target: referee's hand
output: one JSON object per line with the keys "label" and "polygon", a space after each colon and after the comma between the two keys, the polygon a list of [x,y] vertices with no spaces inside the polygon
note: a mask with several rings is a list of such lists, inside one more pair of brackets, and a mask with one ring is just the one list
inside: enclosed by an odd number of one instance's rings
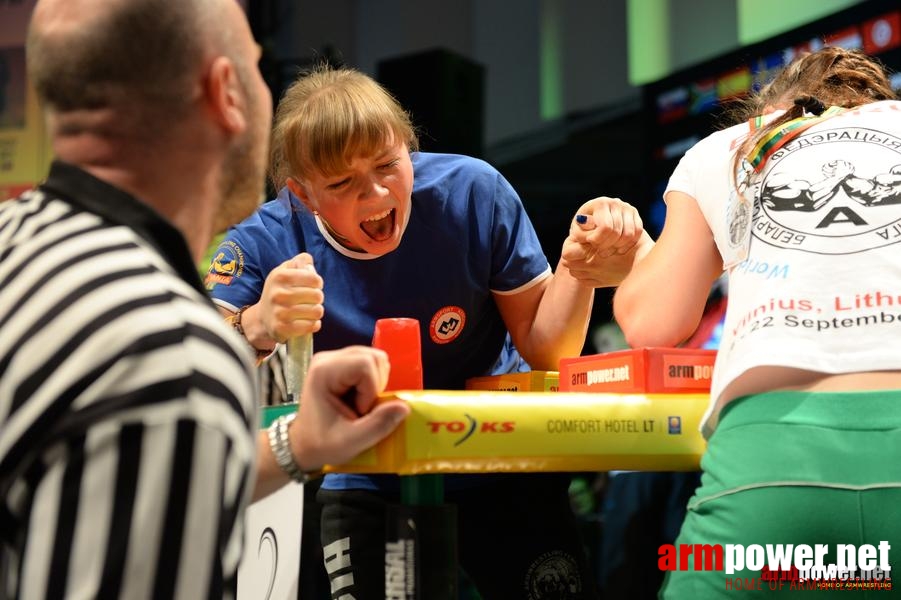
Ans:
{"label": "referee's hand", "polygon": [[393,401],[376,404],[377,396],[386,386],[390,367],[387,354],[380,350],[364,346],[351,346],[339,350],[318,352],[313,355],[300,401],[299,415],[290,429],[291,445],[297,464],[305,471],[317,470],[324,465],[345,463],[374,445],[392,432],[409,414],[409,406],[403,401]]}

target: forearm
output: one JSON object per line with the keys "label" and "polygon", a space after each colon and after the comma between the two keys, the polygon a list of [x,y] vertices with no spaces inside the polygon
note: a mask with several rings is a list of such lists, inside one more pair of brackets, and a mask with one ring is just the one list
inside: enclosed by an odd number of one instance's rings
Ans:
{"label": "forearm", "polygon": [[835,194],[839,185],[846,179],[847,175],[836,176],[828,177],[820,182],[812,184],[809,189],[810,197],[815,203],[825,199],[830,198]]}
{"label": "forearm", "polygon": [[[638,254],[633,270],[617,289],[613,301],[614,317],[631,347],[662,346],[676,346],[692,334],[701,318],[710,286],[721,273],[721,259],[712,246],[705,252],[700,252],[694,260],[687,259],[694,254],[690,249],[683,246],[667,251],[662,246],[652,250],[653,244]],[[660,302],[663,296],[667,298],[665,305]]]}
{"label": "forearm", "polygon": [[550,370],[558,370],[560,358],[577,356],[581,353],[586,336],[594,299],[594,287],[584,284],[572,277],[566,267],[559,264],[551,278],[539,303],[526,341],[520,350],[533,369]]}
{"label": "forearm", "polygon": [[[290,465],[282,468],[277,459],[280,443],[279,431],[287,432],[287,449],[290,454],[290,462],[293,462],[294,476],[299,477],[298,482],[303,479],[317,476],[323,464],[321,460],[316,458],[322,452],[317,452],[314,443],[312,449],[308,441],[315,436],[309,426],[303,434],[300,419],[295,415],[287,415],[295,417],[282,427],[278,427],[278,422],[284,421],[284,416],[266,430],[259,433],[257,437],[257,465],[258,473],[252,496],[252,501],[258,500],[272,493],[293,480]],[[319,402],[315,398],[310,402]]]}
{"label": "forearm", "polygon": [[514,326],[510,328],[517,348],[533,369],[558,370],[560,358],[579,356],[584,345],[592,309],[596,288],[619,284],[630,270],[650,251],[655,243],[644,233],[638,243],[627,253],[593,258],[587,267],[584,260],[579,264],[584,270],[578,277],[570,271],[570,263],[562,257],[553,276],[533,293],[540,296],[530,303],[527,293],[523,295],[523,299],[512,300],[498,296],[499,303],[510,304],[502,307],[502,312],[507,315],[518,315],[528,306],[534,306],[533,313],[518,318],[520,331]]}
{"label": "forearm", "polygon": [[653,269],[643,269],[639,267],[631,274],[615,292],[613,305],[614,319],[622,330],[630,347],[662,346],[667,347],[677,345],[691,335],[700,317],[688,313],[688,306],[681,310],[676,304],[676,299],[670,292],[669,297],[673,303],[668,306],[662,306],[660,300],[665,291],[667,279]]}
{"label": "forearm", "polygon": [[262,429],[257,435],[257,475],[251,501],[256,501],[276,491],[289,482],[290,478],[285,471],[280,468],[270,447],[267,431]]}

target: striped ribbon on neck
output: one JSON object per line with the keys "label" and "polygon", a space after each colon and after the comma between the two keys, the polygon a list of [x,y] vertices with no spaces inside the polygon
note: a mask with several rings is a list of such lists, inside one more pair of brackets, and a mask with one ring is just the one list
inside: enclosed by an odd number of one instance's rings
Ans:
{"label": "striped ribbon on neck", "polygon": [[[756,172],[760,171],[768,159],[778,150],[808,128],[844,111],[843,107],[831,106],[818,116],[804,116],[793,119],[776,128],[765,135],[756,143],[746,159]],[[749,123],[752,130],[758,130],[763,124],[762,117],[756,117]]]}

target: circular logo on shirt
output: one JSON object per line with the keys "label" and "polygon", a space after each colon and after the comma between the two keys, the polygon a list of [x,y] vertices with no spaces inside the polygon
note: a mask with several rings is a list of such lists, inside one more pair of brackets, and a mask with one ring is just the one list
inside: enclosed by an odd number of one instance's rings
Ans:
{"label": "circular logo on shirt", "polygon": [[[820,254],[837,255],[857,253],[898,243],[901,239],[901,139],[875,130],[859,127],[836,127],[802,134],[775,152],[767,164],[757,185],[752,234],[757,240],[773,246]],[[843,159],[834,159],[840,152]]]}
{"label": "circular logo on shirt", "polygon": [[439,344],[445,344],[450,342],[457,338],[462,332],[465,325],[466,318],[464,310],[457,306],[447,306],[438,310],[431,319],[429,327],[429,331],[432,341]]}
{"label": "circular logo on shirt", "polygon": [[577,597],[582,593],[581,577],[575,560],[570,554],[560,551],[552,551],[544,554],[531,564],[526,576],[526,585],[527,597],[531,600],[564,600]]}

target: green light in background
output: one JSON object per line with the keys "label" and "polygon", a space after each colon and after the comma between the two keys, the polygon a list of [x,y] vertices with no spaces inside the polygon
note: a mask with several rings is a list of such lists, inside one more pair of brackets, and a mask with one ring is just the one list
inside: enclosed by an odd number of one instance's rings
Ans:
{"label": "green light in background", "polygon": [[541,0],[540,33],[540,69],[539,73],[540,81],[540,115],[543,120],[554,120],[563,116],[563,74],[561,44],[561,29],[562,25],[558,0]]}
{"label": "green light in background", "polygon": [[862,0],[736,0],[739,42],[743,45],[754,43],[782,33],[844,9]]}
{"label": "green light in background", "polygon": [[[690,6],[689,0],[627,0],[628,53],[629,83],[638,86],[658,80],[670,74],[677,65],[672,64],[671,55],[673,47],[681,49],[687,44],[704,43],[700,39],[684,40],[673,39],[670,28],[672,12]],[[727,0],[735,5],[737,41],[742,46],[758,42],[842,10],[865,0]]]}
{"label": "green light in background", "polygon": [[628,54],[628,75],[630,84],[638,86],[657,80],[670,74],[670,40],[669,27],[670,5],[669,0],[627,0]]}

